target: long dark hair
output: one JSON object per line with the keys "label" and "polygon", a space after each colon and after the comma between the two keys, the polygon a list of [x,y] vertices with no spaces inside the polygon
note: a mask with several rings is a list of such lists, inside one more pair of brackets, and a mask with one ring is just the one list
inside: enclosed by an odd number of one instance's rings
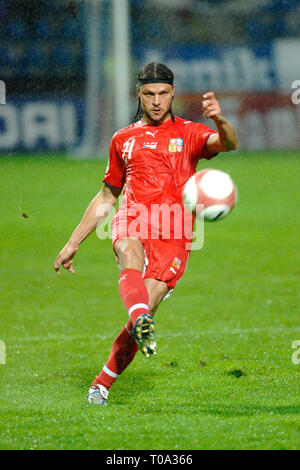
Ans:
{"label": "long dark hair", "polygon": [[[159,82],[172,84],[173,86],[174,76],[173,72],[165,65],[160,63],[149,63],[140,70],[137,76],[138,85],[142,85],[144,82],[151,83],[150,80],[155,80],[155,82]],[[140,98],[138,96],[138,105],[136,114],[134,118],[134,122],[136,122],[142,118],[144,112],[143,111]],[[172,109],[172,104],[170,109],[171,117],[173,123],[175,120],[175,116]]]}

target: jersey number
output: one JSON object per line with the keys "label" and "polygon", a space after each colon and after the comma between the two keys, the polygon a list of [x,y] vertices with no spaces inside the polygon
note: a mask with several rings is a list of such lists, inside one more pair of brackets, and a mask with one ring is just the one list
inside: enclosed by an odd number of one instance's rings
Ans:
{"label": "jersey number", "polygon": [[123,145],[122,159],[123,159],[126,165],[128,161],[129,161],[132,155],[133,148],[135,143],[135,139],[133,138],[128,139]]}

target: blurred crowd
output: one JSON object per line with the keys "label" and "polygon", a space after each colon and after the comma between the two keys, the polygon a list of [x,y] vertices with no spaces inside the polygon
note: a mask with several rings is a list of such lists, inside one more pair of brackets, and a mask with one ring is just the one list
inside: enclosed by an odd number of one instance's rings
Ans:
{"label": "blurred crowd", "polygon": [[75,1],[33,0],[0,0],[1,29],[0,34],[0,58],[2,79],[19,78],[70,78],[77,74],[83,73],[83,37],[84,39],[81,4]]}
{"label": "blurred crowd", "polygon": [[[133,53],[138,54],[138,49],[144,47],[165,47],[174,46],[189,47],[210,45],[259,45],[267,43],[276,38],[300,36],[300,0],[274,0],[255,2],[256,8],[238,9],[226,8],[233,5],[233,1],[215,0],[206,1],[194,0],[167,2],[163,0],[130,0],[130,36]],[[53,79],[68,80],[84,78],[85,48],[85,12],[83,0],[0,0],[0,16],[1,20],[0,41],[1,80],[38,78],[47,82],[50,88]],[[103,40],[111,41],[111,14],[101,22]],[[104,15],[111,7],[111,0],[102,0]],[[248,2],[238,2],[242,5]]]}
{"label": "blurred crowd", "polygon": [[160,0],[155,1],[131,0],[132,10],[132,32],[136,43],[152,42],[156,45],[174,42],[181,45],[255,45],[267,43],[276,38],[300,36],[300,0],[267,0],[242,2],[235,0],[213,0],[207,1],[197,0],[175,1],[176,8],[166,7],[167,3],[172,6],[172,2]]}

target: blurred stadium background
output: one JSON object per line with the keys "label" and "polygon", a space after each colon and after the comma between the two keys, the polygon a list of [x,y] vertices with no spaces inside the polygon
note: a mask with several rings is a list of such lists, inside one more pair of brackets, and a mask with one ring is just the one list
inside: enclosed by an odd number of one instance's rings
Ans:
{"label": "blurred stadium background", "polygon": [[177,91],[175,109],[178,114],[194,120],[201,120],[200,97],[204,91],[215,90],[221,101],[225,115],[237,129],[241,149],[250,150],[300,148],[300,107],[293,105],[291,98],[293,81],[300,77],[300,2],[296,0],[250,0],[246,2],[234,0],[59,0],[0,0],[1,30],[0,62],[1,78],[6,84],[6,106],[0,106],[0,151],[5,153],[28,152],[65,152],[69,154],[96,157],[106,154],[111,135],[119,128],[128,125],[135,111],[135,75],[140,66],[151,61],[166,62],[175,72]]}

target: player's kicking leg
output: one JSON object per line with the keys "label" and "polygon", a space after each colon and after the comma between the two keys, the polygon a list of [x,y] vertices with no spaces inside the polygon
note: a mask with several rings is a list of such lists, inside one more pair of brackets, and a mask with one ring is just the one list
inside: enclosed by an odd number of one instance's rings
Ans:
{"label": "player's kicking leg", "polygon": [[133,329],[133,335],[136,342],[139,348],[143,354],[148,358],[151,354],[156,355],[156,343],[154,338],[155,328],[153,317],[156,310],[158,306],[167,293],[168,292],[168,288],[165,282],[162,282],[155,279],[148,278],[144,280],[150,301],[150,308],[149,315],[145,314],[140,315],[137,319]]}
{"label": "player's kicking leg", "polygon": [[156,354],[156,344],[154,338],[155,325],[149,310],[149,295],[142,274],[145,262],[145,256],[144,247],[141,241],[135,238],[120,239],[116,244],[114,249],[116,253],[120,270],[119,290],[120,296],[129,315],[133,328],[133,336],[139,348],[144,355],[148,357],[152,354]]}
{"label": "player's kicking leg", "polygon": [[[133,334],[133,326],[130,319],[114,341],[110,355],[107,362],[98,376],[94,381],[89,390],[88,398],[88,402],[93,404],[106,405],[109,389],[119,376],[133,360],[138,350],[138,346]],[[158,306],[168,291],[167,285],[163,282],[152,279],[145,279],[144,281],[149,298],[149,313],[152,317]]]}

